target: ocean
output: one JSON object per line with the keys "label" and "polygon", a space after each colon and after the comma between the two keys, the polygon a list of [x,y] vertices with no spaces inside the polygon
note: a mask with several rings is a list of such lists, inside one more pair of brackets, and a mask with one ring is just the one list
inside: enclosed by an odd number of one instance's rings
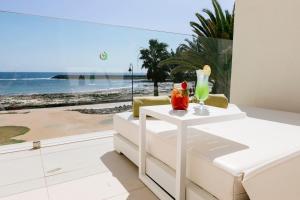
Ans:
{"label": "ocean", "polygon": [[[56,75],[63,75],[67,73],[53,72],[0,72],[0,95],[20,95],[41,94],[64,93],[89,92],[114,89],[127,88],[131,88],[131,80],[117,79],[109,79],[109,74],[107,75],[108,79],[96,79],[92,80],[88,79],[84,80],[62,80],[52,79],[50,78]],[[138,87],[139,83],[135,83],[134,87]]]}

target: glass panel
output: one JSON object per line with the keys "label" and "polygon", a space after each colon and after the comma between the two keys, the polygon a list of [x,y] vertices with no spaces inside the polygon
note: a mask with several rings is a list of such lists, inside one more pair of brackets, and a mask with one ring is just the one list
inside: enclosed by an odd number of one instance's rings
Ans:
{"label": "glass panel", "polygon": [[[159,95],[169,95],[174,82],[189,81],[193,87],[196,78],[194,70],[206,64],[211,65],[213,72],[211,78],[212,92],[229,94],[231,65],[232,42],[218,39],[197,38],[187,35],[100,24],[12,13],[0,12],[0,24],[1,28],[0,37],[0,110],[0,144],[2,145],[57,138],[82,134],[89,134],[112,129],[112,117],[114,113],[126,111],[131,109],[132,94],[136,96],[154,95],[154,86],[152,79],[158,80]],[[147,54],[145,49],[149,48],[151,42],[151,52]],[[159,65],[158,72],[151,67]],[[150,64],[145,61],[153,59]],[[133,79],[133,92],[132,89],[132,77]],[[145,67],[155,70],[151,71]]]}

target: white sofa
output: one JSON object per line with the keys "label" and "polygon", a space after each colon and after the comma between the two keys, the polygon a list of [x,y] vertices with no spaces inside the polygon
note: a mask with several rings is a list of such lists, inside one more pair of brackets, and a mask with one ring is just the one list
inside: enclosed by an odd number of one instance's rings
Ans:
{"label": "white sofa", "polygon": [[[210,199],[231,200],[240,200],[253,199],[264,200],[287,199],[291,200],[296,199],[300,199],[300,189],[298,193],[297,187],[300,185],[300,157],[298,152],[300,151],[300,127],[281,123],[247,117],[243,119],[204,125],[200,125],[188,128],[187,177],[189,181],[187,188],[187,199],[212,200]],[[147,174],[172,196],[175,194],[175,177],[176,155],[176,126],[159,120],[151,119],[147,121],[147,150],[149,154],[147,162]],[[121,152],[136,164],[138,163],[138,138],[139,122],[138,118],[133,118],[131,112],[125,112],[114,115],[114,127],[117,133],[114,137],[116,151]],[[275,190],[278,192],[271,192]]]}

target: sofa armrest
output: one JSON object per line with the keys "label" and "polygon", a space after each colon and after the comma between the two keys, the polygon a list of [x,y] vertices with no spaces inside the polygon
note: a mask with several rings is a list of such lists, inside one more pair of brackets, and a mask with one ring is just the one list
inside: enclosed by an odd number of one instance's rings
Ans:
{"label": "sofa armrest", "polygon": [[251,200],[281,200],[285,199],[290,200],[298,200],[300,197],[300,151],[283,155],[281,157],[262,165],[246,171],[242,183],[245,189]]}

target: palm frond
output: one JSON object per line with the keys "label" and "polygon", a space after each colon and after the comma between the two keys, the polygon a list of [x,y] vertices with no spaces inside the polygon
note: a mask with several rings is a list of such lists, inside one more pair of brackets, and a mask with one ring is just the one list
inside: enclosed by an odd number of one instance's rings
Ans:
{"label": "palm frond", "polygon": [[177,73],[187,72],[192,71],[194,71],[200,68],[197,68],[197,67],[186,64],[187,65],[182,65],[174,68],[171,73],[171,75],[173,75]]}
{"label": "palm frond", "polygon": [[207,14],[212,22],[215,23],[217,22],[216,18],[213,13],[209,10],[207,9],[203,9],[203,12]]}

